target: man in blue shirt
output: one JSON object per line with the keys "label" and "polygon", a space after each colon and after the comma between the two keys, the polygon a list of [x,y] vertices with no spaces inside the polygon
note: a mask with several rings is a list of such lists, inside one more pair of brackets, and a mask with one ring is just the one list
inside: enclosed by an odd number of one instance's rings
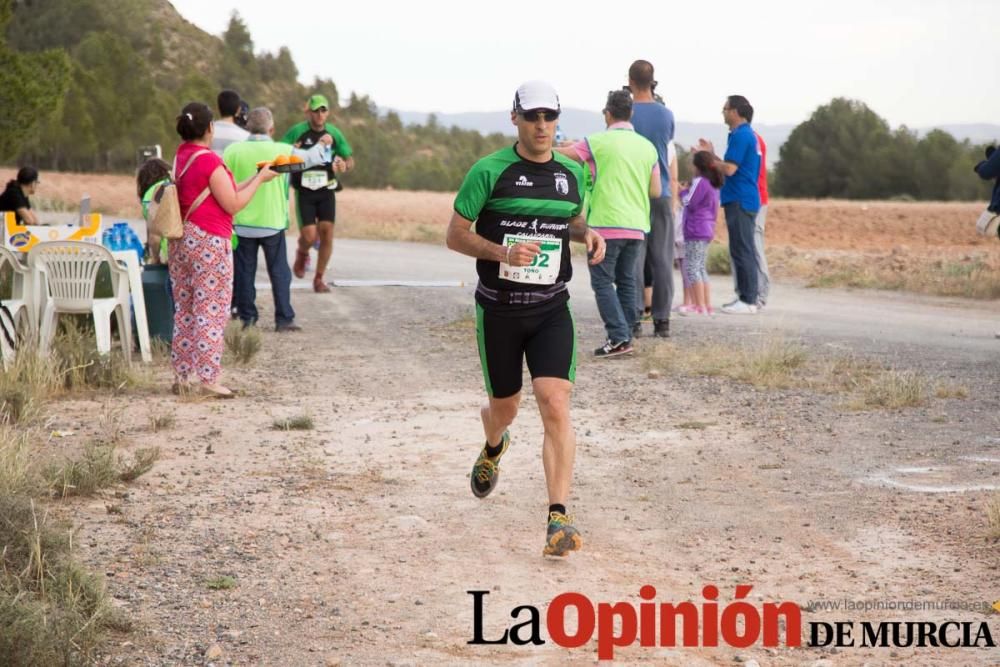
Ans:
{"label": "man in blue shirt", "polygon": [[[633,113],[631,121],[635,131],[653,144],[657,152],[661,183],[660,196],[650,200],[650,231],[647,235],[644,251],[638,254],[636,269],[636,279],[639,286],[637,306],[639,318],[643,315],[644,305],[642,289],[645,263],[648,254],[653,276],[652,314],[654,325],[654,337],[669,337],[669,318],[673,295],[674,226],[669,164],[667,154],[669,142],[673,140],[675,128],[673,112],[654,97],[654,68],[647,60],[636,60],[629,69],[629,88],[633,95]],[[641,324],[637,321],[633,335],[639,335]]]}
{"label": "man in blue shirt", "polygon": [[[754,246],[755,218],[760,206],[758,183],[761,157],[757,140],[749,121],[754,111],[745,97],[733,95],[728,97],[722,110],[724,121],[730,129],[722,167],[727,179],[720,192],[720,202],[724,209],[729,239],[730,256],[736,273],[738,299],[721,307],[721,311],[732,314],[753,314],[757,312],[758,288],[758,268]],[[706,150],[715,155],[712,143],[700,138],[697,150]]]}

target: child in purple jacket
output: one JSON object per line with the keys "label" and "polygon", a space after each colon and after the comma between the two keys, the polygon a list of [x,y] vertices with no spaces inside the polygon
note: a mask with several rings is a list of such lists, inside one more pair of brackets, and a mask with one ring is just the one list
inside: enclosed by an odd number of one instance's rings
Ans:
{"label": "child in purple jacket", "polygon": [[685,247],[684,272],[693,294],[694,306],[682,308],[678,311],[682,314],[694,313],[714,314],[710,304],[709,284],[706,263],[708,246],[714,237],[714,231],[719,205],[719,192],[725,177],[709,151],[698,151],[693,156],[693,165],[695,177],[690,185],[679,193],[683,208],[683,231]]}

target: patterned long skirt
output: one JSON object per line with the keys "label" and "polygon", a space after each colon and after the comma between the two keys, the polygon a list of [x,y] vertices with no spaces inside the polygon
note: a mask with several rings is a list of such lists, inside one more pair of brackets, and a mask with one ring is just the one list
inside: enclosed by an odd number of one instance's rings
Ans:
{"label": "patterned long skirt", "polygon": [[171,355],[174,372],[179,382],[190,382],[195,377],[203,383],[212,384],[217,383],[221,370],[221,362],[224,349],[224,329],[229,319],[233,280],[233,265],[230,239],[212,235],[190,222],[185,222],[183,237],[169,241],[169,271],[173,286],[173,297],[175,306],[173,338]]}

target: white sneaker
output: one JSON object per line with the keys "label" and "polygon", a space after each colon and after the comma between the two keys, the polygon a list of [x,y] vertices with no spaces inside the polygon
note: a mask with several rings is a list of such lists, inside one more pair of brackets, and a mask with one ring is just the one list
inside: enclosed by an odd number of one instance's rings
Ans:
{"label": "white sneaker", "polygon": [[757,314],[757,307],[738,300],[730,304],[726,304],[721,307],[721,311],[728,314]]}

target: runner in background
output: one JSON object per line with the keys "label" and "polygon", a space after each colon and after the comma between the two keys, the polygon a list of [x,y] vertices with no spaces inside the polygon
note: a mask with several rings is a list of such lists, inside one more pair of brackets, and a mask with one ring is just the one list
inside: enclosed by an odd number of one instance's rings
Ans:
{"label": "runner in background", "polygon": [[292,175],[291,184],[296,193],[300,230],[296,255],[292,270],[297,278],[304,278],[310,248],[318,238],[319,246],[313,285],[315,292],[324,293],[331,291],[323,276],[332,255],[333,247],[335,215],[335,191],[340,189],[337,174],[344,173],[354,168],[353,150],[340,130],[327,122],[330,106],[326,96],[318,94],[310,97],[306,104],[308,120],[295,125],[286,132],[280,141],[306,150],[315,145],[323,135],[329,134],[334,139],[324,164]]}
{"label": "runner in background", "polygon": [[582,216],[582,169],[574,162],[551,151],[561,106],[554,88],[537,80],[523,84],[515,93],[511,119],[518,131],[518,143],[478,160],[467,174],[456,197],[447,236],[448,248],[477,259],[477,339],[488,399],[480,410],[486,441],[472,469],[471,486],[474,496],[484,498],[497,487],[500,461],[510,446],[509,428],[518,412],[525,357],[532,377],[532,386],[544,427],[542,455],[549,501],[544,555],[563,556],[582,547],[582,539],[566,509],[577,445],[569,414],[570,395],[575,377],[576,356],[575,333],[566,284],[572,276],[569,240],[586,243],[591,265],[603,261],[605,242],[587,226]]}

